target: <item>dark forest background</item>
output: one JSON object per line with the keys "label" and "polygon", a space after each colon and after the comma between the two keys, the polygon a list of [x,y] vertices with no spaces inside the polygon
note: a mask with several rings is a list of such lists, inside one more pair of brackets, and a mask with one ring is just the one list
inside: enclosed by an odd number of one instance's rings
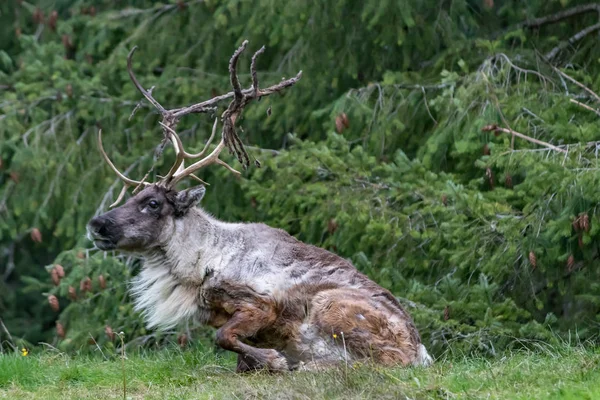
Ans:
{"label": "dark forest background", "polygon": [[[99,344],[109,349],[119,345],[114,333],[122,331],[129,346],[157,347],[174,340],[184,343],[209,337],[212,331],[187,325],[166,333],[146,331],[127,294],[127,283],[139,268],[139,259],[98,251],[85,239],[85,223],[108,208],[120,190],[120,183],[102,161],[96,145],[97,129],[103,127],[105,147],[118,167],[134,179],[140,179],[153,163],[156,146],[161,142],[160,116],[131,84],[126,67],[127,52],[138,45],[133,67],[140,80],[166,108],[187,105],[230,91],[228,63],[233,51],[247,38],[250,47],[239,63],[242,86],[250,87],[249,54],[266,45],[257,67],[264,86],[304,71],[297,86],[249,105],[243,115],[241,139],[263,168],[250,167],[239,180],[219,167],[208,168],[200,177],[210,183],[203,206],[220,219],[231,221],[262,221],[346,257],[369,276],[398,296],[414,317],[425,342],[434,354],[449,351],[493,355],[502,349],[565,337],[596,340],[600,321],[599,209],[600,5],[571,0],[467,0],[167,1],[13,0],[0,3],[0,336],[1,347],[47,343],[66,351],[83,351]],[[193,150],[201,149],[213,123],[209,114],[188,115],[177,125],[184,142]],[[165,173],[174,158],[169,147],[157,161],[156,173]]]}

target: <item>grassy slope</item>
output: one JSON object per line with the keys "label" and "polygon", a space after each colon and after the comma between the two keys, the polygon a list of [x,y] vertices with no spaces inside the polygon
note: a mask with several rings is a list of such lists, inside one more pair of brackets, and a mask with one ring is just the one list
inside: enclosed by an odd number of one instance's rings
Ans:
{"label": "grassy slope", "polygon": [[[153,353],[129,355],[125,362],[127,397],[134,399],[235,399],[252,398],[293,399],[357,399],[361,398],[386,399],[410,398],[424,399],[473,398],[509,399],[600,399],[600,349],[580,348],[534,353],[515,353],[492,361],[468,358],[439,361],[430,369],[375,369],[366,366],[315,373],[300,372],[281,374],[258,373],[250,375],[237,375],[232,371],[234,364],[232,357],[224,357],[199,349],[183,351],[171,349]],[[46,353],[24,357],[20,355],[0,355],[0,398],[48,399],[123,398],[123,377],[121,359],[114,357],[110,360],[99,357],[70,357],[63,354]]]}

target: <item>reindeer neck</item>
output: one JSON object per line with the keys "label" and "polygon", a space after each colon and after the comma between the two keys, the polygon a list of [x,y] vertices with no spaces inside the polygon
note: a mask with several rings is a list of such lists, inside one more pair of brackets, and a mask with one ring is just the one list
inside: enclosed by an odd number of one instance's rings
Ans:
{"label": "reindeer neck", "polygon": [[240,250],[240,246],[236,244],[242,241],[240,232],[236,227],[240,225],[227,223],[218,220],[199,208],[193,208],[185,216],[175,220],[172,231],[162,247],[146,255],[146,266],[150,268],[155,267],[168,268],[171,274],[182,282],[194,284],[201,284],[209,273],[226,267],[228,260],[235,256]]}

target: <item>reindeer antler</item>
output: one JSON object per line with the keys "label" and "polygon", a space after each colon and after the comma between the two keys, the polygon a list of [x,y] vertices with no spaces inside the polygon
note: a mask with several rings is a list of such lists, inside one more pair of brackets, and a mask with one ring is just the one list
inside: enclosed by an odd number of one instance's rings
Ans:
{"label": "reindeer antler", "polygon": [[[140,93],[158,110],[162,117],[160,124],[163,129],[164,138],[160,149],[164,148],[165,141],[170,140],[174,147],[176,159],[169,171],[157,184],[172,188],[180,181],[188,176],[203,182],[194,172],[208,165],[215,164],[220,164],[239,176],[239,172],[219,158],[221,152],[225,147],[234,154],[245,170],[249,165],[249,156],[235,129],[235,123],[239,118],[245,106],[251,101],[280,91],[295,84],[302,77],[302,70],[293,78],[283,80],[279,83],[264,89],[259,89],[256,67],[256,58],[266,50],[264,46],[253,55],[251,63],[252,88],[242,90],[237,74],[237,62],[242,52],[246,49],[248,42],[246,39],[234,53],[230,60],[229,67],[230,81],[234,91],[187,107],[169,110],[165,109],[152,95],[152,89],[148,90],[144,89],[137,79],[132,68],[132,59],[137,47],[132,48],[127,59],[127,67],[131,80]],[[234,97],[221,117],[223,124],[221,141],[211,153],[186,168],[184,164],[186,159],[196,159],[204,156],[216,134],[218,119],[215,120],[211,134],[202,151],[196,154],[191,154],[185,151],[181,139],[174,129],[182,116],[192,113],[202,113],[215,110],[218,102]],[[142,186],[150,184],[144,181],[154,167],[152,167],[141,181],[134,181],[121,174],[112,163],[102,148],[100,131],[98,137],[100,150],[107,163],[125,184],[117,200],[111,207],[120,202],[129,187],[136,186],[135,192]]]}

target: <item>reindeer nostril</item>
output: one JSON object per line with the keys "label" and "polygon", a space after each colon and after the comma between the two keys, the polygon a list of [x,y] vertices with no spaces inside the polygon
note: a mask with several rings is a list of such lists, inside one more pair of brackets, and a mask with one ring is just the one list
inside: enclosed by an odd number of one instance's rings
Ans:
{"label": "reindeer nostril", "polygon": [[102,224],[98,230],[97,229],[98,234],[104,237],[108,236],[108,231],[106,225],[107,224]]}

